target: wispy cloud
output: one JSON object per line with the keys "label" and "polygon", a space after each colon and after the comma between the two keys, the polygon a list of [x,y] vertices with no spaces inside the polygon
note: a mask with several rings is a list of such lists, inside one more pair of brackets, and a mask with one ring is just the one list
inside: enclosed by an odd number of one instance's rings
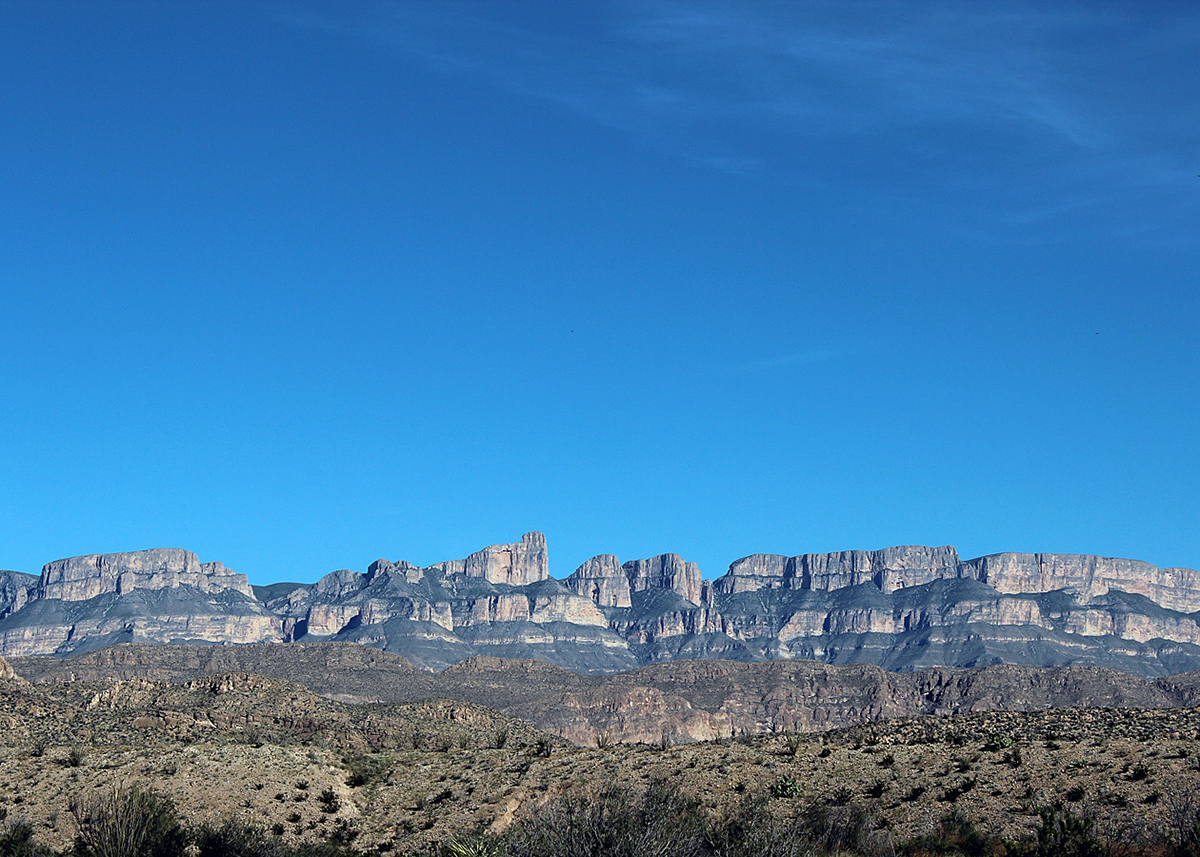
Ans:
{"label": "wispy cloud", "polygon": [[860,186],[893,194],[961,194],[964,208],[984,198],[1014,218],[1056,218],[1066,208],[1147,193],[1185,205],[1187,191],[1174,187],[1174,175],[1194,174],[1200,135],[1192,118],[1200,111],[1200,92],[1182,66],[1200,33],[1200,12],[1147,13],[1144,7],[1063,2],[1052,4],[934,2],[782,3],[735,0],[651,0],[588,10],[572,3],[560,17],[517,14],[515,5],[448,0],[435,5],[394,1],[357,20],[296,19],[295,23],[341,29],[406,58],[448,71],[476,75],[491,85],[546,102],[667,149],[696,166],[802,184]]}

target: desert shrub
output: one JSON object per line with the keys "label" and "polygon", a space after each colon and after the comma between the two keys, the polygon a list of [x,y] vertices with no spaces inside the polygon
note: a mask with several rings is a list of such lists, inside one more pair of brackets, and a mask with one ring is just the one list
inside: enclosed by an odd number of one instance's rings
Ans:
{"label": "desert shrub", "polygon": [[926,834],[903,843],[896,852],[903,857],[924,857],[924,855],[963,855],[963,857],[979,857],[1004,852],[999,850],[1000,842],[981,833],[965,813],[956,811],[943,817],[938,823],[933,833]]}
{"label": "desert shrub", "polygon": [[782,798],[794,798],[799,796],[802,791],[800,783],[795,777],[781,775],[770,785],[769,789],[772,796]]}
{"label": "desert shrub", "polygon": [[[222,825],[202,824],[189,830],[189,835],[196,857],[285,857],[287,851],[278,840],[268,835],[260,828],[237,819],[228,819]],[[284,832],[280,824],[279,835]]]}
{"label": "desert shrub", "polygon": [[72,746],[62,761],[65,766],[70,767],[81,767],[86,759],[86,752],[80,748]]}
{"label": "desert shrub", "polygon": [[437,852],[437,857],[495,857],[499,851],[499,844],[495,839],[483,834],[478,834],[473,836],[453,837],[439,845]]}
{"label": "desert shrub", "polygon": [[812,853],[811,843],[803,831],[776,817],[771,811],[765,797],[746,800],[737,811],[726,817],[710,824],[707,840],[708,847],[715,857],[809,857]]}
{"label": "desert shrub", "polygon": [[849,804],[853,798],[854,792],[847,786],[841,786],[834,790],[828,797],[828,803],[833,806],[845,806]]}
{"label": "desert shrub", "polygon": [[493,744],[496,749],[503,749],[507,744],[509,737],[509,730],[507,726],[502,725],[496,728],[493,737]]}
{"label": "desert shrub", "polygon": [[186,845],[186,837],[173,803],[169,798],[135,785],[126,789],[119,789],[104,797],[94,797],[89,800],[73,799],[69,805],[78,829],[75,843],[75,857],[176,857]]}
{"label": "desert shrub", "polygon": [[706,827],[704,815],[697,802],[685,796],[675,787],[663,781],[653,781],[644,792],[635,793],[614,784],[591,794],[571,794],[545,805],[530,818],[513,824],[505,840],[508,857],[558,857],[565,854],[585,857],[691,857],[705,853]]}
{"label": "desert shrub", "polygon": [[360,831],[345,818],[340,818],[337,822],[326,834],[327,840],[329,844],[344,851],[349,851],[352,843],[358,838]]}
{"label": "desert shrub", "polygon": [[805,809],[801,821],[803,835],[816,846],[830,852],[849,851],[874,851],[872,839],[877,827],[874,813],[862,804],[850,803],[848,799],[845,803],[826,804],[814,802]]}
{"label": "desert shrub", "polygon": [[1093,833],[1094,820],[1059,808],[1043,808],[1039,811],[1040,819],[1036,842],[1026,853],[1027,857],[1104,857],[1105,849]]}
{"label": "desert shrub", "polygon": [[1200,854],[1200,809],[1194,796],[1188,793],[1176,793],[1170,800],[1168,815],[1168,826],[1165,837],[1169,846],[1172,857],[1194,857]]}
{"label": "desert shrub", "polygon": [[983,747],[984,751],[995,752],[1006,749],[1013,745],[1013,740],[1011,736],[1000,734],[992,734],[987,739]]}
{"label": "desert shrub", "polygon": [[541,757],[551,757],[553,750],[553,744],[549,738],[543,736],[537,738],[533,747],[533,755]]}
{"label": "desert shrub", "polygon": [[49,847],[38,844],[33,837],[33,827],[28,821],[19,821],[7,825],[0,833],[0,857],[51,857],[54,853]]}
{"label": "desert shrub", "polygon": [[789,732],[784,735],[784,745],[783,743],[784,754],[793,757],[798,756],[800,751],[804,744],[804,740],[803,736],[795,732]]}
{"label": "desert shrub", "polygon": [[391,761],[387,756],[375,754],[354,753],[343,757],[343,762],[349,773],[345,783],[352,788],[367,785],[377,780],[387,772]]}
{"label": "desert shrub", "polygon": [[337,813],[340,808],[340,801],[333,789],[325,788],[318,797],[318,801],[321,805],[321,811],[328,814],[332,814]]}

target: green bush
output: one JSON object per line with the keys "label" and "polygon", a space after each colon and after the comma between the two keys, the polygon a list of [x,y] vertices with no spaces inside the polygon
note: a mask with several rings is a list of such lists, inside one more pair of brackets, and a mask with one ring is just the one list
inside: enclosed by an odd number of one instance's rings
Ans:
{"label": "green bush", "polygon": [[608,786],[591,795],[572,794],[545,805],[530,818],[518,822],[510,829],[505,842],[508,857],[560,857],[567,854],[576,857],[698,857],[705,852],[705,817],[697,802],[685,796],[675,787],[663,781],[654,781],[644,792],[636,793],[616,785]]}
{"label": "green bush", "polygon": [[794,798],[799,796],[802,791],[800,783],[795,777],[787,776],[780,776],[771,784],[769,789],[772,796],[782,798]]}
{"label": "green bush", "polygon": [[1043,808],[1039,811],[1040,819],[1036,844],[1027,853],[1029,857],[1104,857],[1105,850],[1100,842],[1093,834],[1093,819],[1075,814],[1059,808]]}
{"label": "green bush", "polygon": [[[267,835],[262,829],[237,819],[230,819],[218,826],[204,824],[190,830],[189,837],[194,847],[196,857],[284,857],[286,850],[277,838]],[[278,833],[283,832],[281,825]]]}
{"label": "green bush", "polygon": [[54,852],[49,848],[35,842],[33,838],[33,827],[28,821],[19,821],[8,825],[0,834],[0,857],[52,857]]}
{"label": "green bush", "polygon": [[899,855],[963,855],[963,857],[985,857],[992,854],[1005,852],[999,850],[1000,842],[981,833],[966,814],[957,811],[943,817],[933,832],[905,842],[898,850]]}
{"label": "green bush", "polygon": [[104,797],[95,797],[87,801],[73,799],[69,807],[78,827],[75,843],[75,857],[178,857],[186,843],[186,837],[173,803],[169,798],[135,785],[127,789],[119,789]]}
{"label": "green bush", "polygon": [[347,769],[349,774],[346,780],[347,785],[354,788],[370,784],[381,778],[388,770],[390,766],[390,759],[387,755],[355,753],[344,757],[343,762]]}

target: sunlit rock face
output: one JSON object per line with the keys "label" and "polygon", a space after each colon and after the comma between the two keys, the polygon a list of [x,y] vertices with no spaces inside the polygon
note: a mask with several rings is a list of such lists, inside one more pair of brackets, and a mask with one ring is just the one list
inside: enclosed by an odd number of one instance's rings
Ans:
{"label": "sunlit rock face", "polygon": [[469,656],[537,658],[580,672],[612,672],[664,661],[811,659],[833,664],[870,663],[896,670],[999,663],[1096,665],[1154,676],[1200,668],[1200,573],[1189,569],[1161,569],[1138,561],[1091,556],[1004,553],[962,561],[953,547],[906,546],[790,556],[757,553],[737,560],[716,581],[705,581],[698,565],[672,553],[624,562],[608,553],[592,557],[562,581],[550,577],[546,538],[533,531],[514,543],[488,546],[466,557],[422,568],[402,560],[377,559],[363,572],[337,569],[313,583],[248,587],[245,577],[180,549],[78,557],[47,563],[40,577],[0,571],[0,655],[61,654],[132,640],[218,643],[352,641],[402,654],[423,669],[439,670]]}
{"label": "sunlit rock face", "polygon": [[280,642],[283,638],[281,621],[254,598],[246,576],[225,568],[221,562],[200,563],[193,552],[177,549],[159,549],[134,552],[74,557],[46,563],[35,587],[25,587],[24,604],[19,592],[7,598],[13,608],[0,615],[0,651],[7,655],[60,654],[126,641],[230,643]]}
{"label": "sunlit rock face", "polygon": [[585,670],[609,671],[638,665],[625,640],[610,631],[608,620],[593,600],[549,576],[545,535],[526,533],[518,543],[489,546],[466,557],[419,568],[405,561],[376,560],[363,575],[349,571],[332,572],[311,586],[289,590],[266,602],[269,608],[283,615],[283,628],[288,641],[354,640],[402,654],[421,667],[440,670],[466,656],[478,654],[545,658]]}
{"label": "sunlit rock face", "polygon": [[521,586],[549,578],[548,557],[545,536],[538,532],[531,532],[524,535],[519,543],[488,546],[462,560],[455,560],[435,565],[427,570],[449,576],[461,574],[470,577],[482,578],[489,583]]}
{"label": "sunlit rock face", "polygon": [[991,586],[1001,593],[1035,593],[1067,588],[1075,590],[1083,600],[1105,595],[1112,589],[1144,596],[1163,608],[1184,613],[1200,612],[1200,571],[1183,568],[1159,568],[1143,561],[1085,555],[1051,554],[1000,553],[979,558],[963,563],[964,570],[971,576]]}
{"label": "sunlit rock face", "polygon": [[587,561],[565,580],[564,584],[578,595],[588,598],[599,607],[628,608],[632,606],[630,584],[625,572],[616,556],[607,554],[593,557]]}
{"label": "sunlit rock face", "polygon": [[714,582],[714,588],[718,594],[733,594],[764,589],[797,589],[827,591],[871,582],[886,594],[901,588],[923,584],[940,579],[959,576],[959,558],[954,547],[899,546],[875,551],[855,550],[824,554],[807,554],[791,557],[779,555],[756,554],[734,562],[725,576]]}
{"label": "sunlit rock face", "polygon": [[233,590],[253,599],[253,594],[246,575],[236,573],[217,562],[201,564],[193,552],[179,549],[155,549],[128,553],[81,556],[53,561],[43,566],[39,588],[39,597],[69,601],[83,601],[108,593],[124,594],[136,589],[166,589],[189,585],[208,595]]}

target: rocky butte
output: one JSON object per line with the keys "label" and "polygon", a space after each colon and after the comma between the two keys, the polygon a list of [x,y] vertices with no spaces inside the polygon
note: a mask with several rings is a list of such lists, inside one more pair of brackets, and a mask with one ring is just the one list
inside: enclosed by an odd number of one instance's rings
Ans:
{"label": "rocky butte", "polygon": [[438,671],[472,656],[540,659],[578,673],[611,673],[671,660],[809,660],[833,664],[874,664],[895,671],[1010,663],[1038,666],[1105,666],[1149,677],[1200,669],[1200,571],[1097,556],[1003,553],[963,561],[952,546],[907,546],[791,556],[756,554],[735,561],[716,580],[705,580],[698,566],[673,553],[623,562],[609,553],[591,558],[563,580],[551,578],[545,536],[528,532],[517,543],[492,545],[465,557],[422,568],[402,560],[377,560],[364,571],[335,570],[314,583],[250,587],[245,576],[178,548],[78,557],[49,562],[38,576],[0,571],[0,655],[68,655],[123,642],[228,644],[349,641],[400,654],[421,668]]}

